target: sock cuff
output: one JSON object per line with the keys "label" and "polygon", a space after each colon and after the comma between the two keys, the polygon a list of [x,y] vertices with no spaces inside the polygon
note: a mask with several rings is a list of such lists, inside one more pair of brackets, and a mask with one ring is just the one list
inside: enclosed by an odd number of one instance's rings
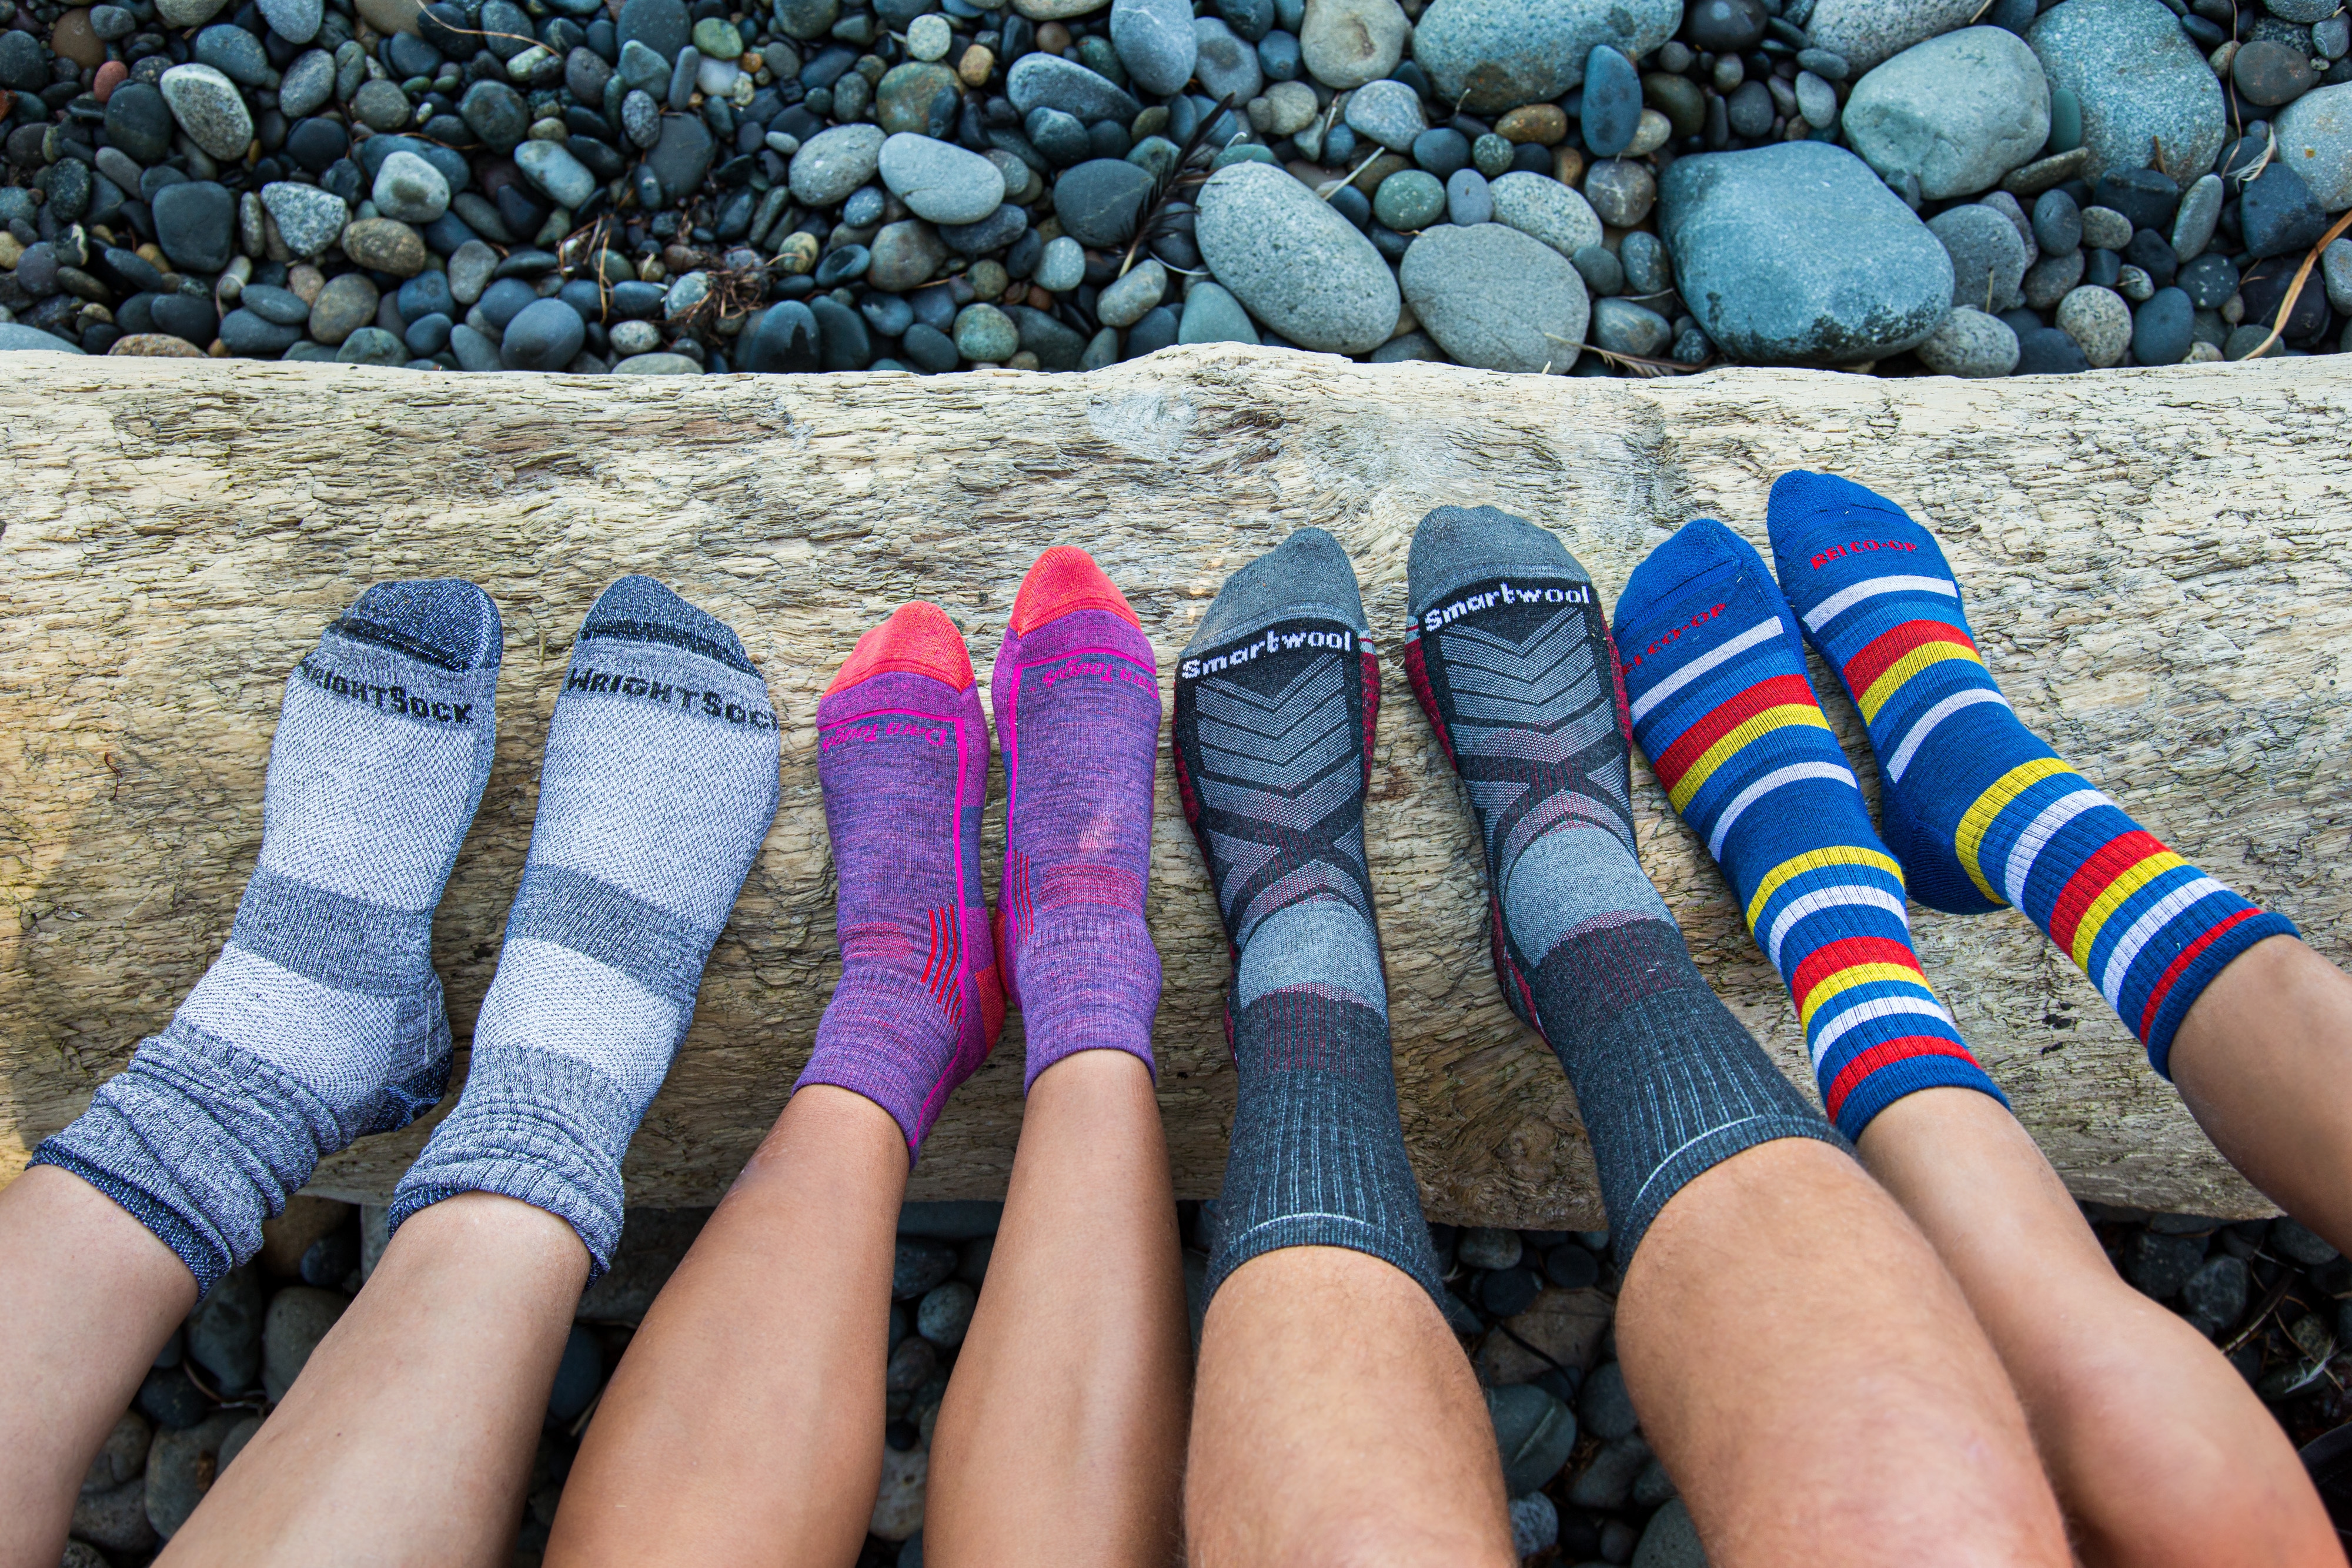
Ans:
{"label": "sock cuff", "polygon": [[1654,1167],[1621,1218],[1612,1213],[1612,1241],[1621,1270],[1629,1267],[1643,1238],[1664,1207],[1690,1182],[1731,1157],[1763,1144],[1792,1138],[1819,1140],[1851,1155],[1848,1140],[1820,1117],[1805,1113],[1759,1113],[1710,1128],[1676,1148]]}
{"label": "sock cuff", "polygon": [[509,1048],[476,1053],[457,1108],[436,1129],[423,1152],[397,1186],[387,1218],[387,1233],[426,1207],[466,1192],[496,1193],[541,1207],[571,1224],[591,1256],[591,1281],[605,1272],[619,1239],[625,1202],[621,1162],[642,1113],[605,1077],[582,1062],[545,1051]]}
{"label": "sock cuff", "polygon": [[1331,1247],[1352,1250],[1387,1261],[1421,1285],[1443,1309],[1444,1287],[1437,1273],[1435,1255],[1429,1242],[1425,1221],[1413,1228],[1385,1225],[1344,1213],[1286,1213],[1254,1223],[1230,1238],[1221,1229],[1208,1268],[1202,1300],[1211,1301],[1222,1285],[1241,1265],[1267,1253],[1297,1247]]}
{"label": "sock cuff", "polygon": [[1922,1090],[1942,1087],[1968,1088],[1990,1096],[2006,1109],[2013,1109],[2003,1092],[1971,1056],[1937,1051],[1925,1051],[1906,1055],[1884,1064],[1856,1082],[1843,1098],[1832,1116],[1837,1129],[1847,1140],[1857,1140],[1875,1116],[1903,1098]]}
{"label": "sock cuff", "polygon": [[1027,1093],[1040,1073],[1061,1060],[1087,1050],[1118,1049],[1139,1057],[1158,1080],[1150,1038],[1163,978],[1159,956],[1140,911],[1103,906],[1066,907],[1045,912],[1028,931],[1004,933],[1018,942],[1019,956],[1007,955],[1024,1020],[1026,1051],[1023,1092]]}
{"label": "sock cuff", "polygon": [[2259,942],[2276,936],[2300,936],[2300,931],[2289,918],[2242,901],[2242,907],[2213,925],[2188,946],[2156,984],[2139,1019],[2132,1021],[2145,1042],[2151,1067],[2169,1082],[2168,1058],[2179,1028],[2205,988],[2236,958]]}
{"label": "sock cuff", "polygon": [[348,1128],[314,1093],[265,1061],[175,1022],[164,1033],[142,1041],[130,1066],[100,1087],[86,1112],[38,1147],[31,1163],[55,1165],[88,1181],[150,1228],[187,1264],[203,1292],[260,1250],[263,1221],[281,1212],[288,1196],[308,1180],[322,1154],[345,1146]]}

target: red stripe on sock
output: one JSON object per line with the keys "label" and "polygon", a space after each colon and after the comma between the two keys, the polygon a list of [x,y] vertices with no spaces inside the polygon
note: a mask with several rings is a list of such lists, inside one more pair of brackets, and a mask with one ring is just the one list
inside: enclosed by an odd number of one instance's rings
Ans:
{"label": "red stripe on sock", "polygon": [[1417,640],[1405,644],[1402,658],[1412,688],[1450,764],[1458,767],[1447,725],[1444,722],[1428,674],[1422,643]]}
{"label": "red stripe on sock", "polygon": [[2068,880],[2053,908],[2047,930],[2053,942],[2063,951],[2071,955],[2077,928],[2091,904],[2119,877],[2151,856],[2167,852],[2167,847],[2146,831],[2135,828],[2112,838],[2090,856]]}
{"label": "red stripe on sock", "polygon": [[1940,621],[1918,620],[1899,624],[1866,644],[1843,666],[1843,674],[1850,689],[1857,693],[1866,692],[1889,667],[1914,650],[1937,643],[1947,643],[1976,652],[1974,642],[1958,627]]}
{"label": "red stripe on sock", "polygon": [[1736,695],[1696,722],[1653,762],[1654,770],[1670,792],[1693,765],[1719,740],[1750,718],[1772,707],[1791,705],[1818,705],[1811,682],[1801,673],[1772,676]]}
{"label": "red stripe on sock", "polygon": [[1906,1036],[1875,1045],[1857,1055],[1833,1080],[1824,1093],[1825,1110],[1832,1122],[1839,1116],[1843,1104],[1855,1086],[1880,1069],[1905,1058],[1933,1055],[1955,1058],[1977,1065],[1971,1053],[1963,1046],[1948,1039],[1932,1036]]}
{"label": "red stripe on sock", "polygon": [[1913,948],[1906,942],[1887,937],[1856,936],[1828,943],[1810,953],[1798,966],[1790,981],[1790,989],[1801,1008],[1804,998],[1822,981],[1846,968],[1867,964],[1895,965],[1920,973],[1919,962]]}
{"label": "red stripe on sock", "polygon": [[2144,1043],[2147,1040],[2156,1017],[2171,989],[2202,952],[2230,929],[2261,912],[2251,906],[2237,910],[2210,927],[2193,941],[2168,965],[2153,988],[2136,1032]]}

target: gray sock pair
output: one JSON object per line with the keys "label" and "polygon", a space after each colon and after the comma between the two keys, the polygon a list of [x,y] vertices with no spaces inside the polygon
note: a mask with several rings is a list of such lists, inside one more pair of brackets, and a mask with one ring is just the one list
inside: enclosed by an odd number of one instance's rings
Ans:
{"label": "gray sock pair", "polygon": [[[495,604],[470,582],[437,580],[378,585],[361,596],[289,678],[266,783],[263,848],[225,949],[170,1021],[71,1124],[39,1145],[32,1162],[66,1168],[114,1198],[185,1260],[202,1291],[259,1250],[262,1225],[326,1156],[362,1135],[404,1126],[445,1093],[453,1045],[430,950],[431,919],[489,776],[502,632]],[[551,727],[532,842],[495,980],[478,1022],[466,1092],[398,1189],[393,1222],[458,1191],[499,1192],[544,1207],[572,1224],[601,1272],[620,1230],[622,1154],[687,1029],[703,966],[773,816],[778,792],[776,722],[762,683],[732,631],[647,578],[625,577],[605,591],[583,622]]]}

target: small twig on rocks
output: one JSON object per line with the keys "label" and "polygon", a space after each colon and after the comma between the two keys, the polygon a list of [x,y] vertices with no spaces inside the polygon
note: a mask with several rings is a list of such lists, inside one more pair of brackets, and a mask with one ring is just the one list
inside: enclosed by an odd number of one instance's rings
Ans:
{"label": "small twig on rocks", "polygon": [[1610,350],[1590,343],[1577,345],[1585,351],[1592,352],[1610,363],[1630,368],[1638,375],[1647,378],[1667,375],[1693,374],[1711,367],[1714,360],[1712,355],[1694,365],[1670,360],[1662,361]]}
{"label": "small twig on rocks", "polygon": [[1117,277],[1123,277],[1134,265],[1140,250],[1155,235],[1155,227],[1165,215],[1165,210],[1181,187],[1200,183],[1189,168],[1192,157],[1203,145],[1207,131],[1217,120],[1233,111],[1234,95],[1228,92],[1207,114],[1202,115],[1180,150],[1168,176],[1156,183],[1153,197],[1136,225],[1135,236],[1124,255]]}
{"label": "small twig on rocks", "polygon": [[2347,210],[2319,239],[2299,267],[2281,304],[2270,331],[2262,343],[2244,357],[2248,360],[2258,359],[2282,339],[2284,326],[2305,284],[2327,246],[2343,235],[2348,226],[2352,226],[2352,210]]}
{"label": "small twig on rocks", "polygon": [[2294,1277],[2291,1272],[2282,1272],[2280,1279],[2268,1291],[2242,1330],[2219,1349],[2225,1357],[2233,1353],[2259,1332],[2287,1294]]}

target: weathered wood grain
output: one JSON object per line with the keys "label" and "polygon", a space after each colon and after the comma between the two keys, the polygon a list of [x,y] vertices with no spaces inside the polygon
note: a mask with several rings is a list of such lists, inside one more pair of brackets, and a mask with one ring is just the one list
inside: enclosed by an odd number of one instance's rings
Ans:
{"label": "weathered wood grain", "polygon": [[[1226,573],[1302,523],[1330,528],[1352,550],[1376,630],[1396,643],[1410,529],[1431,505],[1495,503],[1556,528],[1611,594],[1666,529],[1711,512],[1760,543],[1767,483],[1789,466],[1832,467],[1888,491],[1937,529],[1965,579],[1989,659],[2024,716],[2182,852],[2295,918],[2326,953],[2352,955],[2352,708],[2340,684],[2352,649],[2351,382],[2325,359],[1978,383],[1757,370],[1655,382],[1503,376],[1228,348],[1175,351],[1090,375],[649,380],[430,376],[350,368],[8,358],[0,605],[0,1178],[162,1023],[224,938],[259,841],[262,771],[284,672],[366,581],[446,573],[481,581],[507,617],[499,764],[436,926],[436,956],[462,1036],[488,984],[527,839],[544,726],[578,616],[614,574],[651,571],[738,627],[786,716],[782,809],[706,980],[697,1023],[628,1162],[632,1202],[709,1202],[783,1103],[835,975],[832,878],[814,764],[814,699],[859,632],[909,596],[937,600],[964,626],[984,672],[1023,571],[1046,543],[1082,542],[1124,587],[1168,666]],[[1487,967],[1480,868],[1456,789],[1391,659],[1370,817],[1407,1133],[1433,1215],[1531,1224],[1598,1224],[1591,1158],[1557,1063],[1503,1009]],[[2028,1124],[2082,1196],[2217,1214],[2261,1212],[2084,981],[2020,918],[1918,919],[1928,969]],[[1157,1038],[1179,1191],[1214,1192],[1234,1092],[1217,1018],[1228,967],[1207,886],[1162,771],[1152,916],[1168,977]],[[1710,863],[1642,778],[1643,852],[1713,981],[1810,1092],[1794,1020]],[[1020,1121],[1018,1024],[950,1107],[914,1178],[918,1197],[1001,1192]],[[382,1196],[421,1141],[416,1130],[366,1142],[320,1170],[320,1190]],[[1850,707],[1828,705],[1868,776]]]}

